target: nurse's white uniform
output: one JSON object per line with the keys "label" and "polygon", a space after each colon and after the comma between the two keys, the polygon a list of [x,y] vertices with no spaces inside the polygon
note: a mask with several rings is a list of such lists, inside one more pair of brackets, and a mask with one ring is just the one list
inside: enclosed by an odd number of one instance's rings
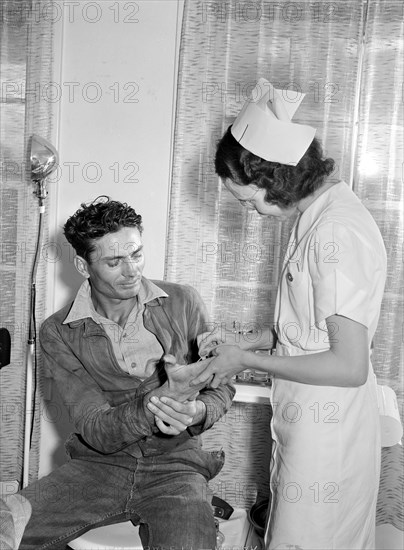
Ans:
{"label": "nurse's white uniform", "polygon": [[[274,412],[272,423],[274,447],[271,477],[272,503],[265,539],[267,549],[297,548],[308,549],[374,549],[375,513],[380,471],[380,439],[375,377],[370,363],[367,382],[363,386],[352,388],[308,385],[277,379],[273,379],[272,400]],[[386,274],[386,253],[379,229],[368,211],[344,182],[339,182],[323,193],[302,213],[292,232],[278,291],[276,317],[278,337],[277,354],[291,356],[321,352],[330,348],[325,319],[334,314],[344,316],[368,327],[369,352],[378,321]],[[338,339],[338,326],[331,337]]]}

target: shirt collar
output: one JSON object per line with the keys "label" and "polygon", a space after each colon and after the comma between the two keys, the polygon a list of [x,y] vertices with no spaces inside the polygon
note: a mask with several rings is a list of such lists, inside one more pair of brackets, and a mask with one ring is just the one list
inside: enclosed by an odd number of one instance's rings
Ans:
{"label": "shirt collar", "polygon": [[[62,324],[66,324],[87,318],[91,318],[98,324],[100,324],[100,320],[99,316],[95,310],[91,297],[91,287],[88,280],[85,280],[80,287],[72,306],[67,316]],[[139,304],[143,305],[157,298],[168,297],[168,294],[166,293],[154,283],[142,276],[142,283],[138,294]]]}

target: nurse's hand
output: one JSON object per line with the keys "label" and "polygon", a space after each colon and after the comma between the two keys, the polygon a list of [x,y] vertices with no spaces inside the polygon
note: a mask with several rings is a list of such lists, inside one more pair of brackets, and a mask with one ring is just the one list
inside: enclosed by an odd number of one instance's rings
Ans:
{"label": "nurse's hand", "polygon": [[197,336],[198,352],[200,357],[204,358],[208,356],[217,346],[223,343],[223,335],[224,331],[219,327],[217,327],[210,332],[205,332]]}
{"label": "nurse's hand", "polygon": [[254,350],[261,349],[266,350],[271,349],[274,345],[274,334],[272,328],[267,326],[265,327],[256,326],[254,330],[250,331],[244,331],[226,330],[222,325],[216,327],[213,331],[204,333],[198,336],[197,339],[200,357],[206,357],[218,346],[223,344],[230,345],[235,345],[244,350]]}
{"label": "nurse's hand", "polygon": [[216,388],[221,384],[228,383],[232,378],[235,375],[250,367],[251,359],[253,355],[252,353],[241,349],[239,346],[226,344],[215,347],[211,352],[212,359],[207,365],[204,371],[195,378],[190,384],[190,386],[197,386],[205,382],[208,383],[213,375],[213,379],[209,384],[211,388]]}
{"label": "nurse's hand", "polygon": [[183,402],[175,401],[177,400],[164,396],[160,397],[152,396],[150,400],[146,405],[150,412],[154,414],[156,424],[160,431],[169,435],[177,435],[184,431],[190,426],[204,422],[206,415],[206,406],[204,402],[196,399]]}

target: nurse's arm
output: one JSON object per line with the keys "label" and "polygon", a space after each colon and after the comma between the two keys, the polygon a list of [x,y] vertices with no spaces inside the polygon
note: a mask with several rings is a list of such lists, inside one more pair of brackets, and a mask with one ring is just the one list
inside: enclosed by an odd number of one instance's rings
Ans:
{"label": "nurse's arm", "polygon": [[365,383],[367,378],[369,365],[369,351],[367,327],[357,322],[343,316],[333,315],[326,319],[330,345],[329,350],[322,352],[304,355],[292,356],[261,355],[253,352],[238,349],[234,346],[221,346],[215,350],[217,355],[209,364],[206,370],[194,382],[198,382],[203,376],[207,378],[214,374],[214,378],[210,385],[214,387],[229,379],[229,376],[246,369],[253,369],[267,373],[278,378],[297,382],[305,384],[331,386],[356,387]]}

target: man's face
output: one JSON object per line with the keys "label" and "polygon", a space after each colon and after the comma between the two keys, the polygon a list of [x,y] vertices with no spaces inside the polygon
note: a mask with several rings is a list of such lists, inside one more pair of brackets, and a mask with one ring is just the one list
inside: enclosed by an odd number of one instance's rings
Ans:
{"label": "man's face", "polygon": [[78,269],[84,275],[89,277],[93,293],[101,295],[105,298],[120,300],[125,300],[135,297],[139,293],[143,269],[145,264],[141,234],[137,228],[131,227],[123,227],[118,231],[104,236],[95,240],[96,247],[90,258],[90,263],[80,257]]}

